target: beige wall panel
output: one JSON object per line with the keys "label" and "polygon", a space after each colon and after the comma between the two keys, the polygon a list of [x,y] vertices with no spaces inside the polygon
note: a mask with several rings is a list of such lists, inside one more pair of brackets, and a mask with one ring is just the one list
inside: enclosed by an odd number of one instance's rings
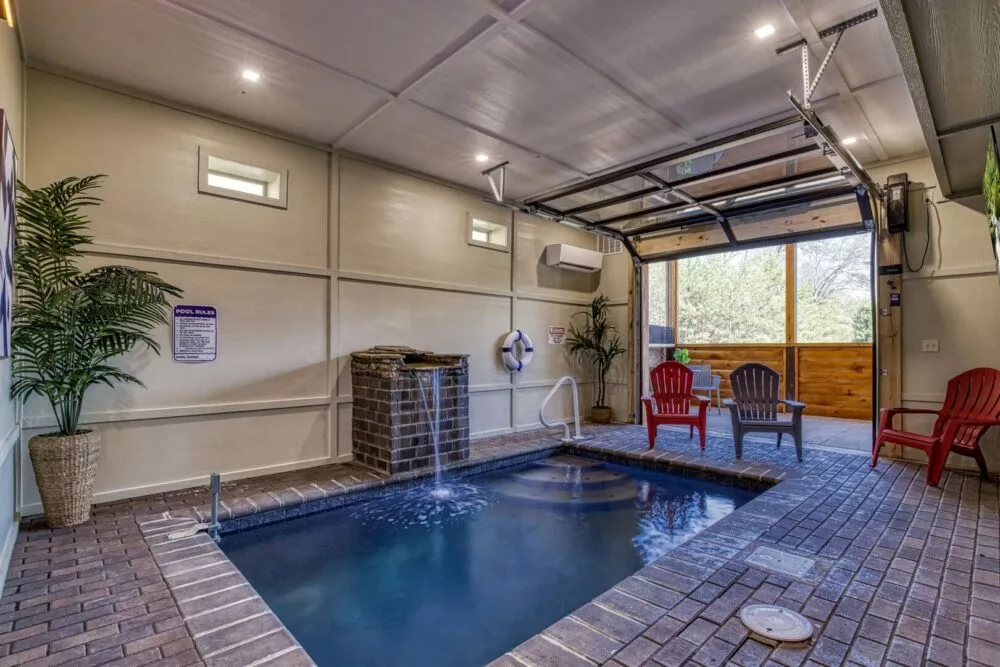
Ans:
{"label": "beige wall panel", "polygon": [[[9,397],[11,381],[11,364],[9,359],[2,359],[0,363],[0,583],[4,577],[17,534],[16,512],[19,506],[17,496],[18,480],[16,469],[18,424],[16,423],[15,404]],[[0,26],[0,106],[10,127],[19,161],[19,178],[23,178],[26,163],[23,138],[23,68],[15,31]]]}
{"label": "beige wall panel", "polygon": [[[35,187],[67,176],[103,173],[110,175],[101,193],[105,203],[91,213],[96,242],[315,267],[327,267],[328,153],[319,151],[107,91],[34,70],[28,70],[28,105],[30,112],[28,139],[32,155],[27,181]],[[199,144],[211,152],[220,150],[237,160],[277,170],[288,168],[288,206],[286,210],[197,193]]]}
{"label": "beige wall panel", "polygon": [[[186,290],[179,303],[211,305],[218,309],[218,360],[199,364],[175,363],[172,359],[170,328],[165,326],[156,334],[161,347],[161,357],[145,350],[136,352],[125,361],[123,366],[138,376],[149,389],[123,384],[111,389],[100,385],[87,393],[84,413],[98,413],[322,397],[327,396],[327,279],[161,262],[130,260],[129,265],[159,273],[166,280]],[[24,415],[29,418],[52,417],[49,405],[36,397],[27,404]],[[84,260],[85,266],[98,264],[96,257]]]}
{"label": "beige wall panel", "polygon": [[629,393],[627,384],[623,382],[614,381],[616,382],[609,382],[607,389],[607,401],[613,411],[613,420],[620,422],[627,422],[633,410],[629,403]]}
{"label": "beige wall panel", "polygon": [[[517,389],[517,399],[516,422],[519,429],[540,427],[539,410],[546,395],[550,390],[551,385],[537,387],[526,387]],[[546,419],[550,421],[557,420],[566,420],[572,425],[573,410],[572,403],[572,394],[570,384],[565,384],[552,398],[546,409]],[[589,415],[590,397],[588,385],[583,385],[581,389],[580,403],[581,419],[586,419]]]}
{"label": "beige wall panel", "polygon": [[[219,472],[230,477],[268,474],[302,466],[307,463],[317,464],[328,460],[326,407],[106,424],[97,426],[104,437],[94,500],[98,502],[207,483],[210,472]],[[24,456],[26,514],[38,513],[40,501],[28,457]],[[25,431],[26,440],[40,431],[35,429]]]}
{"label": "beige wall panel", "polygon": [[[902,309],[902,391],[904,407],[935,409],[940,408],[948,379],[961,372],[979,366],[1000,367],[1000,344],[995,333],[1000,329],[1000,288],[997,283],[981,197],[957,201],[942,201],[930,160],[923,158],[872,169],[876,182],[884,182],[888,175],[906,172],[911,182],[910,227],[906,239],[911,258],[919,258],[925,237],[925,199],[930,198],[937,206],[931,210],[931,243],[926,266],[919,274],[906,273]],[[1000,470],[1000,433],[995,427],[984,437],[983,446],[991,471]],[[905,428],[930,433],[934,417],[911,416],[904,419]],[[921,352],[923,339],[939,339],[938,353]],[[949,465],[973,467],[972,459],[951,455]],[[923,462],[927,459],[920,451],[903,449],[904,458]]]}
{"label": "beige wall panel", "polygon": [[[580,365],[571,358],[566,344],[561,345],[549,344],[548,337],[548,326],[558,326],[569,327],[572,315],[584,309],[582,305],[559,304],[525,299],[517,299],[515,322],[517,328],[528,334],[534,346],[534,354],[531,364],[520,375],[518,379],[523,382],[538,382],[549,381],[553,383],[563,376],[569,374],[579,381],[592,379],[589,368]],[[575,320],[582,324],[582,316]]]}
{"label": "beige wall panel", "polygon": [[352,405],[349,403],[341,403],[336,405],[337,425],[336,452],[337,456],[350,456],[352,451]]}
{"label": "beige wall panel", "polygon": [[600,281],[597,291],[615,301],[625,301],[628,297],[629,284],[631,280],[631,258],[624,249],[621,253],[604,256],[604,265],[600,277]]}
{"label": "beige wall panel", "polygon": [[510,378],[500,365],[497,350],[509,328],[510,316],[510,298],[339,280],[339,396],[350,395],[350,353],[377,345],[403,345],[436,352],[470,354],[470,385],[506,383]]}
{"label": "beige wall panel", "polygon": [[470,393],[470,432],[472,438],[510,429],[510,389]]}
{"label": "beige wall panel", "polygon": [[518,213],[516,217],[516,256],[515,275],[516,287],[519,293],[571,299],[589,299],[598,286],[601,274],[588,274],[545,266],[544,250],[547,245],[561,243],[592,249],[596,247],[594,235],[549,221]]}
{"label": "beige wall panel", "polygon": [[464,285],[505,291],[510,289],[510,253],[467,245],[468,214],[501,223],[510,221],[510,212],[490,205],[471,194],[426,180],[342,157],[340,167],[339,264],[340,270]]}

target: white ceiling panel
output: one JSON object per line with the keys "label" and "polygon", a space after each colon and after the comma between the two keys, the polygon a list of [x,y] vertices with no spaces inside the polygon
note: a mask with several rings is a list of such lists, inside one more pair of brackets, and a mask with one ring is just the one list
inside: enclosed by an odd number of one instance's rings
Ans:
{"label": "white ceiling panel", "polygon": [[904,79],[898,77],[884,82],[877,86],[860,91],[856,95],[859,104],[878,133],[879,138],[888,153],[893,156],[906,156],[927,151],[926,143]]}
{"label": "white ceiling panel", "polygon": [[261,34],[386,89],[399,90],[422,64],[433,59],[478,22],[486,21],[483,11],[467,0],[419,0],[419,11],[414,11],[414,0],[322,0],[243,0],[169,0],[242,27],[256,34]]}
{"label": "white ceiling panel", "polygon": [[[707,136],[789,109],[785,91],[800,80],[799,60],[793,55],[779,59],[774,52],[775,45],[799,35],[779,0],[741,0],[738,13],[731,0],[619,0],[613,3],[602,0],[549,0],[524,20],[592,62],[601,63],[611,75],[698,136]],[[776,29],[775,37],[765,40],[756,39],[754,29],[769,22]]]}
{"label": "white ceiling panel", "polygon": [[[887,30],[879,17],[852,28],[846,33],[835,53],[835,61],[850,88],[858,88],[870,83],[888,78],[897,77],[902,78],[902,70]],[[825,39],[827,48],[833,42],[833,37]],[[816,24],[821,30],[828,24]]]}
{"label": "white ceiling panel", "polygon": [[[522,0],[57,0],[20,0],[18,16],[28,62],[41,64],[326,144],[342,139],[345,149],[485,190],[474,155],[486,151],[494,161],[510,159],[508,195],[531,195],[573,179],[792,113],[785,91],[802,89],[799,53],[776,56],[774,48],[801,38],[803,15],[819,30],[875,6],[875,0],[535,0],[513,18],[502,13],[521,5]],[[823,118],[842,136],[870,134],[882,143],[855,147],[861,160],[908,155],[923,146],[912,102],[904,98],[900,67],[882,18],[847,31],[835,61],[848,86],[858,89],[852,99],[844,85],[827,75],[813,99],[841,95],[819,105]],[[770,22],[775,35],[757,40],[753,30]],[[262,72],[256,84],[240,79],[244,67]],[[401,99],[375,111],[404,89]]]}
{"label": "white ceiling panel", "polygon": [[[486,179],[479,173],[486,167],[507,160],[511,162],[507,172],[506,193],[508,197],[520,198],[581,175],[548,160],[519,150],[471,129],[452,123],[438,115],[415,104],[399,104],[386,109],[352,135],[344,145],[345,150],[373,157],[478,189],[488,190]],[[477,163],[474,156],[483,152],[491,159],[485,164]]]}
{"label": "white ceiling panel", "polygon": [[678,144],[680,140],[671,130],[671,124],[654,111],[637,102],[552,44],[521,27],[512,27],[493,39],[481,49],[448,67],[416,93],[415,98],[424,104],[523,145],[530,145],[539,152],[573,164],[584,171],[593,172],[642,155]]}
{"label": "white ceiling panel", "polygon": [[[342,81],[314,64],[287,56],[279,50],[230,31],[214,29],[212,25],[179,13],[160,3],[123,0],[89,0],[85,2],[63,2],[59,0],[34,0],[20,4],[22,30],[30,61],[56,65],[89,76],[153,94],[180,103],[213,111],[295,134],[319,142],[329,142],[379,100],[375,95]],[[241,74],[245,67],[261,71],[261,80],[254,84],[242,80]]]}

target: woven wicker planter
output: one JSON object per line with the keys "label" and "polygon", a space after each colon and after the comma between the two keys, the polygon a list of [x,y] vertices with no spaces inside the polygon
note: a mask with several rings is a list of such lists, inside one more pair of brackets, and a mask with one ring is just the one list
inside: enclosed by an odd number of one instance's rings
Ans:
{"label": "woven wicker planter", "polygon": [[29,450],[48,525],[53,528],[75,525],[89,521],[92,495],[100,452],[101,435],[93,430],[69,436],[41,435],[33,437],[29,443]]}

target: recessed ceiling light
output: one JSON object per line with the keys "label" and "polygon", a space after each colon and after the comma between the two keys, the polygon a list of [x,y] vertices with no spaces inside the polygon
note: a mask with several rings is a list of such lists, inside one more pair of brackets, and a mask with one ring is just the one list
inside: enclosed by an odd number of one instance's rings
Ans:
{"label": "recessed ceiling light", "polygon": [[858,139],[853,136],[844,138],[840,143],[845,146],[849,146],[857,143]]}
{"label": "recessed ceiling light", "polygon": [[757,28],[754,32],[758,39],[765,39],[775,34],[776,28],[771,24],[766,24]]}
{"label": "recessed ceiling light", "polygon": [[260,72],[254,70],[246,69],[242,73],[242,78],[249,81],[255,82],[260,79]]}
{"label": "recessed ceiling light", "polygon": [[484,153],[480,153],[475,156],[475,160],[480,163],[484,163],[488,161],[490,157],[486,154]]}

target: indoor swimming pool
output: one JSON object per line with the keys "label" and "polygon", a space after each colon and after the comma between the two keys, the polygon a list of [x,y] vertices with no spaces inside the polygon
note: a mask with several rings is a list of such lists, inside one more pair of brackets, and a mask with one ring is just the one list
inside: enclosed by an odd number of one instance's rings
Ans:
{"label": "indoor swimming pool", "polygon": [[555,622],[756,496],[756,492],[694,478],[630,468],[572,456],[558,456],[528,465],[401,490],[367,502],[226,536],[221,546],[318,665],[473,667],[485,664]]}

